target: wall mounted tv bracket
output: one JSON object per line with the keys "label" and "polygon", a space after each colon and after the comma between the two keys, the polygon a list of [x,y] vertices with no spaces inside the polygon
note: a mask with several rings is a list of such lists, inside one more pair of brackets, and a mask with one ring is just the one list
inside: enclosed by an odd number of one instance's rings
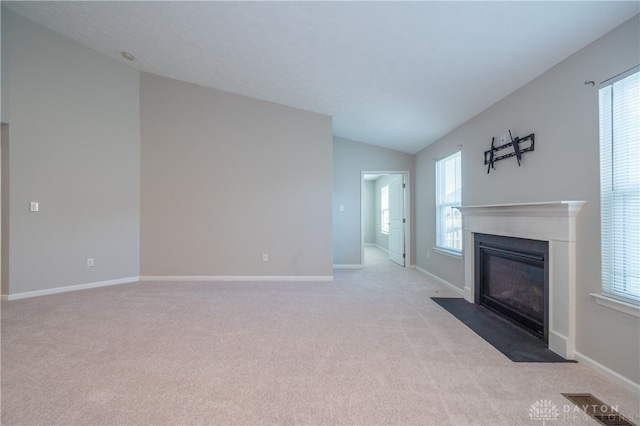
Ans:
{"label": "wall mounted tv bracket", "polygon": [[[491,149],[484,152],[484,164],[488,166],[487,173],[490,173],[491,168],[495,169],[494,163],[503,159],[515,156],[517,159],[519,167],[520,166],[523,153],[534,151],[534,135],[533,133],[522,138],[517,137],[513,138],[510,129],[509,134],[511,141],[495,148],[494,144],[495,138],[492,138]],[[497,152],[508,148],[513,146],[513,151],[506,154],[496,156]]]}

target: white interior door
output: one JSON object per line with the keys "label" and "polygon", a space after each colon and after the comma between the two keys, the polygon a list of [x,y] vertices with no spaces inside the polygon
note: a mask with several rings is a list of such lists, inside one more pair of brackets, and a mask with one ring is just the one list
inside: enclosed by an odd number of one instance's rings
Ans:
{"label": "white interior door", "polygon": [[404,201],[404,186],[403,177],[400,178],[389,185],[389,249],[388,251],[390,260],[402,266],[405,266],[405,234]]}

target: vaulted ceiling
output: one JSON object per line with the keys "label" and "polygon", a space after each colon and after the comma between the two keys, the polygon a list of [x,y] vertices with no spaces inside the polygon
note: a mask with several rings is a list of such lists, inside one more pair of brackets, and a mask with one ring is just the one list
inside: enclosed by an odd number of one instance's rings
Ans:
{"label": "vaulted ceiling", "polygon": [[[95,2],[3,2],[7,8],[142,71],[333,116],[334,135],[410,153],[417,152],[639,12],[640,1],[530,1],[322,2],[187,2],[177,1]],[[121,55],[122,51],[130,52],[137,59],[129,63]]]}

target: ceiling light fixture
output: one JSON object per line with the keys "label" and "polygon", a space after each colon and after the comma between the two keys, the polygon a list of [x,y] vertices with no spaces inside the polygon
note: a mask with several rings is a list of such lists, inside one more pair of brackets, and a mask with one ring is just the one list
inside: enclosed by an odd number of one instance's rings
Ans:
{"label": "ceiling light fixture", "polygon": [[131,54],[125,51],[122,51],[121,54],[124,58],[130,61],[134,61],[135,59],[135,57]]}

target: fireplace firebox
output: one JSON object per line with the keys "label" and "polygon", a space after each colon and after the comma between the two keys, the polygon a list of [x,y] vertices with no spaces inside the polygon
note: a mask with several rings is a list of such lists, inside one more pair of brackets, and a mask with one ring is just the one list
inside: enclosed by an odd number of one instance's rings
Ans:
{"label": "fireplace firebox", "polygon": [[475,303],[485,306],[501,316],[511,321],[542,340],[548,344],[549,291],[548,242],[528,239],[475,233],[474,243],[475,255],[475,281],[479,287],[475,295]]}

